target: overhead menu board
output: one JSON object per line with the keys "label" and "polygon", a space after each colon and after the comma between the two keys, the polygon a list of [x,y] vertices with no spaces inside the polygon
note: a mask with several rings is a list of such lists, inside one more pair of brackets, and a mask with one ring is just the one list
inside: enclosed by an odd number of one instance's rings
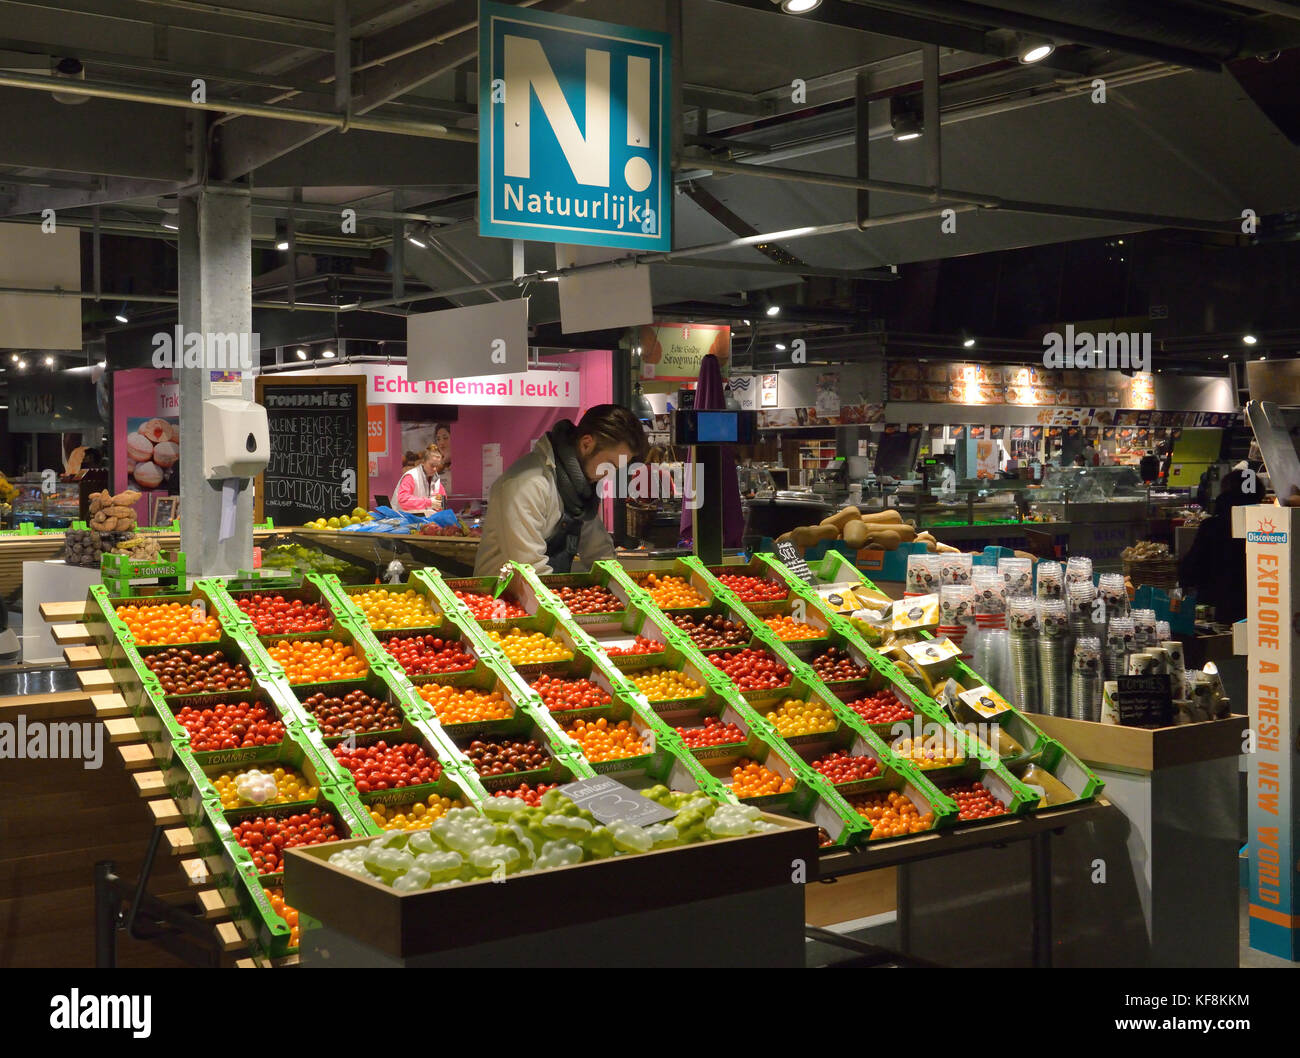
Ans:
{"label": "overhead menu board", "polygon": [[316,518],[348,515],[357,507],[368,507],[366,377],[344,375],[325,378],[289,377],[259,377],[256,382],[256,400],[267,408],[271,452],[268,467],[257,479],[255,516],[259,523],[271,517],[277,525],[301,525]]}

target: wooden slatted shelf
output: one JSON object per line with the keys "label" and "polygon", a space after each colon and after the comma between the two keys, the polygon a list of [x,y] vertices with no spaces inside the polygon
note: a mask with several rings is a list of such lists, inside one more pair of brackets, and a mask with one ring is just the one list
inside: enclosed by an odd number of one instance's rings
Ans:
{"label": "wooden slatted shelf", "polygon": [[225,921],[217,924],[216,929],[218,941],[223,951],[230,952],[246,948],[246,941],[232,922]]}
{"label": "wooden slatted shelf", "polygon": [[91,632],[82,623],[71,623],[69,624],[56,624],[51,626],[51,635],[57,644],[65,646],[72,644],[84,644],[93,642]]}
{"label": "wooden slatted shelf", "polygon": [[94,694],[90,698],[90,703],[96,719],[106,719],[129,715],[129,708],[121,694],[114,692]]}
{"label": "wooden slatted shelf", "polygon": [[169,798],[161,798],[146,802],[154,818],[155,825],[167,826],[184,822],[184,816],[174,801]]}
{"label": "wooden slatted shelf", "polygon": [[174,855],[185,855],[194,853],[197,848],[197,842],[195,834],[187,827],[174,827],[163,832],[163,836],[168,846],[169,852]]}
{"label": "wooden slatted shelf", "polygon": [[232,908],[224,899],[218,890],[213,889],[201,891],[196,895],[203,917],[209,919],[217,919],[229,917]]}
{"label": "wooden slatted shelf", "polygon": [[136,742],[143,738],[138,722],[130,716],[108,719],[102,722],[111,744],[118,744]]}
{"label": "wooden slatted shelf", "polygon": [[39,607],[40,614],[47,622],[62,621],[81,621],[86,615],[84,600],[77,602],[58,602],[52,601],[42,602]]}
{"label": "wooden slatted shelf", "polygon": [[146,744],[138,743],[119,746],[118,749],[124,765],[130,771],[136,771],[156,767],[156,762],[152,752]]}
{"label": "wooden slatted shelf", "polygon": [[204,860],[200,858],[181,860],[180,867],[190,884],[196,886],[208,884],[211,878],[211,874]]}
{"label": "wooden slatted shelf", "polygon": [[132,777],[141,796],[147,798],[165,795],[167,791],[165,780],[162,772],[158,771],[136,772]]}
{"label": "wooden slatted shelf", "polygon": [[77,676],[83,690],[93,693],[108,691],[115,686],[112,675],[105,669],[81,669],[77,671]]}
{"label": "wooden slatted shelf", "polygon": [[70,668],[76,670],[99,667],[104,663],[98,647],[91,645],[74,645],[65,647],[63,653],[64,659]]}

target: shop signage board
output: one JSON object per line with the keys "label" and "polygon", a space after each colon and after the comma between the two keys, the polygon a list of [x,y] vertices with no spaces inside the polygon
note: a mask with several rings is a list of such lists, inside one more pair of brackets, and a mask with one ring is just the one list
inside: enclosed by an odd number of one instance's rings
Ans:
{"label": "shop signage board", "polygon": [[59,372],[46,372],[40,375],[23,376],[12,372],[9,383],[9,416],[8,429],[12,432],[55,432],[93,429],[101,425],[96,399],[95,386],[88,373],[71,374]]}
{"label": "shop signage board", "polygon": [[788,540],[776,545],[777,555],[793,575],[807,583],[813,583],[814,578],[811,570],[804,559],[800,556],[794,544]]}
{"label": "shop signage board", "polygon": [[606,774],[559,786],[560,791],[570,798],[578,807],[588,810],[602,823],[607,824],[619,820],[643,826],[661,822],[674,816],[675,812],[645,797]]}
{"label": "shop signage board", "polygon": [[1300,960],[1300,922],[1297,918],[1297,852],[1295,828],[1299,807],[1296,781],[1297,759],[1295,704],[1300,693],[1300,668],[1296,663],[1300,645],[1295,616],[1300,605],[1300,567],[1296,562],[1295,535],[1300,526],[1296,507],[1252,506],[1234,510],[1234,536],[1245,536],[1248,613],[1248,706],[1253,752],[1248,752],[1249,935],[1251,947],[1289,960]]}
{"label": "shop signage board", "polygon": [[1171,685],[1168,675],[1122,675],[1117,677],[1118,686],[1116,704],[1121,726],[1165,727],[1173,723],[1173,711]]}
{"label": "shop signage board", "polygon": [[359,375],[324,378],[297,376],[260,376],[256,381],[256,401],[266,407],[271,446],[270,463],[256,482],[255,521],[273,519],[276,525],[301,525],[315,518],[348,515],[356,507],[368,507],[368,420],[365,378]]}
{"label": "shop signage board", "polygon": [[580,372],[568,370],[530,370],[514,374],[482,375],[415,381],[409,378],[405,363],[359,364],[314,369],[309,377],[337,375],[364,376],[367,404],[412,404],[489,405],[535,407],[577,407],[581,405]]}
{"label": "shop signage board", "polygon": [[673,190],[669,158],[671,42],[667,34],[482,1],[479,22],[479,235],[648,251],[671,250],[671,206]]}
{"label": "shop signage board", "polygon": [[708,325],[684,323],[659,323],[638,328],[635,341],[641,350],[641,373],[644,380],[697,382],[704,357],[711,354],[718,358],[724,377],[730,372],[730,328],[726,325]]}

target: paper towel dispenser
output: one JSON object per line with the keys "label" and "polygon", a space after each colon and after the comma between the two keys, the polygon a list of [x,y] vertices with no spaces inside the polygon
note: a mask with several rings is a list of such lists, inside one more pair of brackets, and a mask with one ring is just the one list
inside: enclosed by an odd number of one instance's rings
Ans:
{"label": "paper towel dispenser", "polygon": [[254,477],[265,469],[269,461],[270,449],[267,413],[265,407],[253,401],[236,398],[218,397],[203,401],[204,477],[209,480]]}

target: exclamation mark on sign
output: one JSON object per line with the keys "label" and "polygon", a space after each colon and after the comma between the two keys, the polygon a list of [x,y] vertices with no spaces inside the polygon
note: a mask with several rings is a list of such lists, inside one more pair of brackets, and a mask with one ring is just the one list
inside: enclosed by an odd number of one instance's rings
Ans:
{"label": "exclamation mark on sign", "polygon": [[[629,56],[627,62],[627,146],[646,151],[650,150],[650,63],[647,57]],[[644,192],[650,185],[652,177],[651,165],[644,157],[632,156],[625,165],[624,174],[626,183],[633,192]]]}
{"label": "exclamation mark on sign", "polygon": [[569,397],[570,393],[570,383],[567,379],[564,383],[565,389],[565,398]]}

